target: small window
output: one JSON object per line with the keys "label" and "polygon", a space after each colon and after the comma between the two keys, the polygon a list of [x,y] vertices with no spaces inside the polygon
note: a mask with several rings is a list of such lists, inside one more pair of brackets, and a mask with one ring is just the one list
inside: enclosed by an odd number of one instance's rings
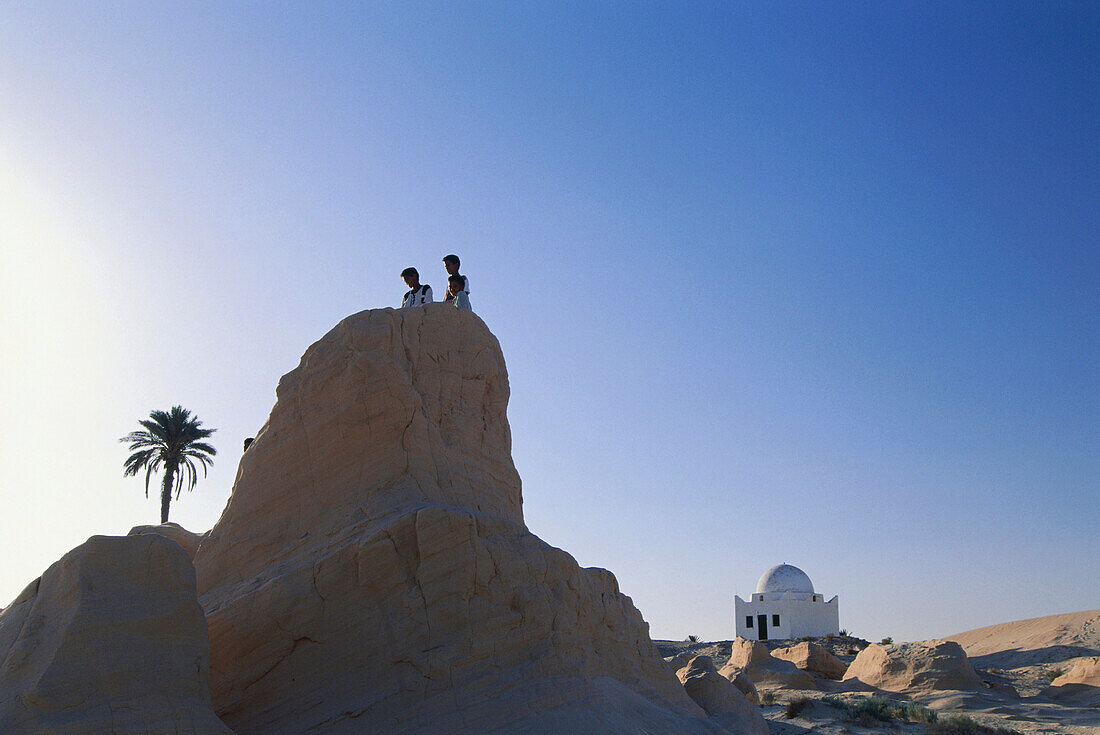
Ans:
{"label": "small window", "polygon": [[746,615],[746,627],[751,628],[755,627],[754,626],[754,622],[753,617],[752,615],[748,615],[747,617]]}
{"label": "small window", "polygon": [[773,614],[772,617],[772,625],[776,627],[780,626],[780,616],[777,614]]}
{"label": "small window", "polygon": [[813,597],[812,595],[812,601],[816,602],[817,600],[818,602],[818,598],[815,594]]}

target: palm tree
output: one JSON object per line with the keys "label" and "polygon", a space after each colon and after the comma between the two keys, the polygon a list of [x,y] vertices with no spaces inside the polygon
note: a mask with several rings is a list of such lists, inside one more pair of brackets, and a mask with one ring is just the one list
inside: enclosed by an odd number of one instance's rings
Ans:
{"label": "palm tree", "polygon": [[149,419],[138,421],[144,430],[132,432],[119,440],[124,443],[129,442],[132,453],[124,463],[124,477],[136,475],[142,468],[146,470],[145,491],[148,498],[150,475],[163,467],[164,474],[161,491],[161,523],[167,523],[173,487],[177,501],[186,475],[189,492],[197,482],[195,459],[201,464],[205,476],[216,450],[210,444],[200,441],[214,433],[216,429],[202,429],[200,419],[191,416],[190,411],[180,406],[174,406],[169,412],[153,410]]}

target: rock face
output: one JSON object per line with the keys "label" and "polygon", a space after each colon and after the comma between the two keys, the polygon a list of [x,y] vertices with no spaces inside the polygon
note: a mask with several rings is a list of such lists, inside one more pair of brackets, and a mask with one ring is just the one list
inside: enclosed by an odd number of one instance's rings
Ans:
{"label": "rock face", "polygon": [[193,560],[199,545],[204,536],[200,534],[195,534],[172,522],[168,522],[160,525],[143,525],[134,527],[129,531],[128,536],[154,534],[163,536],[176,542],[187,554],[189,558]]}
{"label": "rock face", "polygon": [[122,735],[156,734],[233,735],[213,713],[208,686],[208,648],[206,624],[196,598],[194,570],[185,552],[176,544],[156,534],[131,537],[93,537],[55,563],[0,615],[0,732],[71,735],[111,733]]}
{"label": "rock face", "polygon": [[749,701],[743,693],[727,679],[719,674],[709,656],[696,656],[684,667],[677,674],[689,696],[709,715],[720,720],[734,731],[742,735],[767,735],[769,731],[767,723],[757,706]]}
{"label": "rock face", "polygon": [[842,679],[847,669],[847,664],[836,657],[823,646],[816,643],[803,641],[794,646],[778,649],[771,652],[773,657],[791,662],[798,668],[817,676],[832,679]]}
{"label": "rock face", "polygon": [[847,669],[844,680],[857,679],[864,684],[887,691],[913,693],[941,690],[973,691],[982,689],[981,681],[958,643],[951,641],[928,641],[894,645],[872,644],[859,653]]}
{"label": "rock face", "polygon": [[1043,695],[1062,702],[1079,706],[1100,707],[1100,657],[1095,656],[1076,659],[1065,673],[1053,680],[1050,687],[1043,691]]}
{"label": "rock face", "polygon": [[770,689],[817,689],[816,683],[811,675],[796,668],[793,663],[773,657],[767,646],[758,641],[751,641],[738,637],[733,641],[730,660],[718,673],[732,680],[741,672],[748,677],[756,687]]}
{"label": "rock face", "polygon": [[305,353],[298,368],[279,381],[277,404],[241,462],[231,500],[195,555],[199,593],[211,632],[211,687],[216,711],[237,733],[554,733],[723,732],[691,700],[648,636],[648,627],[609,571],[580,568],[570,556],[533,536],[523,524],[519,478],[510,457],[507,373],[498,343],[476,315],[440,304],[405,311],[375,310],[349,317]]}
{"label": "rock face", "polygon": [[758,705],[761,703],[759,693],[751,679],[742,671],[739,671],[734,673],[729,680],[733,683],[736,688],[740,690],[751,703]]}

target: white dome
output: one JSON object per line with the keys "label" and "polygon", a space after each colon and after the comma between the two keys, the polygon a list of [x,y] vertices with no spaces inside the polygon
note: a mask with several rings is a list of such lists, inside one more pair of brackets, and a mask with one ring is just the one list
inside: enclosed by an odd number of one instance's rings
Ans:
{"label": "white dome", "polygon": [[797,592],[814,594],[814,590],[810,578],[800,569],[794,566],[786,564],[780,564],[769,569],[761,576],[757,584],[756,593],[760,594],[767,593]]}

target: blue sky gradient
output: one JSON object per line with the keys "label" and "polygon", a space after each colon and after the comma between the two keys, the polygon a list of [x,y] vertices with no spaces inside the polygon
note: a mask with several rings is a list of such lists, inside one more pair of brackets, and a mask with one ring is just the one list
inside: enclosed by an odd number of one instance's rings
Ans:
{"label": "blue sky gradient", "polygon": [[[764,569],[783,561],[803,567],[823,594],[840,594],[841,626],[869,638],[923,639],[1008,620],[1100,607],[1100,546],[1100,298],[1100,71],[1100,11],[1091,3],[398,3],[375,9],[335,3],[135,3],[9,3],[0,8],[0,297],[4,359],[0,436],[0,535],[10,547],[0,578],[5,603],[59,555],[92,535],[155,521],[158,505],[120,472],[126,449],[115,441],[152,409],[183,403],[218,431],[219,460],[210,476],[173,508],[173,519],[198,532],[213,524],[229,495],[241,442],[266,420],[279,376],[293,368],[304,349],[348,313],[399,303],[401,269],[412,264],[441,292],[441,255],[457,251],[471,280],[473,306],[500,339],[511,371],[513,447],[531,529],[586,564],[611,568],[659,637],[732,638],[733,593],[748,596]],[[61,418],[82,428],[63,453],[50,446]]]}

